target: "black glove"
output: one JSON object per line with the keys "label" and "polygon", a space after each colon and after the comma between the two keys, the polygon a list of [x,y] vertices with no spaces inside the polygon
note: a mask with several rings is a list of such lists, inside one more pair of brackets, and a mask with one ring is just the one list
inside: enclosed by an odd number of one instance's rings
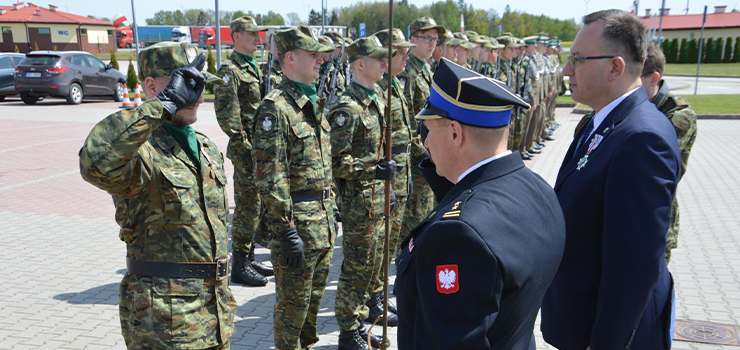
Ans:
{"label": "black glove", "polygon": [[184,109],[193,105],[197,102],[201,95],[205,86],[206,78],[201,72],[205,64],[206,59],[204,54],[200,54],[187,66],[174,70],[170,76],[170,79],[165,89],[156,96],[164,104],[164,110],[169,113],[170,119],[174,117],[177,111]]}
{"label": "black glove", "polygon": [[303,263],[305,259],[304,250],[304,244],[297,232],[296,226],[292,226],[280,233],[280,244],[282,255],[282,264],[288,267],[293,268],[300,267]]}
{"label": "black glove", "polygon": [[382,159],[376,163],[376,167],[375,178],[385,180],[392,180],[394,177],[396,169],[396,162],[392,160],[389,161],[384,159]]}

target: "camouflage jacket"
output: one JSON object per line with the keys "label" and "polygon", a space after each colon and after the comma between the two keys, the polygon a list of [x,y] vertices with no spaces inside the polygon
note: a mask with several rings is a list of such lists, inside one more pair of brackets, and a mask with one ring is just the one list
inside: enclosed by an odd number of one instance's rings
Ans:
{"label": "camouflage jacket", "polygon": [[[159,99],[153,99],[134,109],[123,110],[110,115],[97,124],[91,131],[79,153],[81,174],[84,180],[113,195],[120,231],[120,237],[127,245],[127,257],[135,260],[158,262],[210,262],[228,257],[228,201],[225,189],[227,179],[223,167],[223,156],[214,143],[202,134],[196,133],[201,165],[198,169],[172,136],[161,128],[163,107]],[[127,296],[121,295],[121,306],[135,309],[142,317],[131,322],[143,324],[137,336],[150,338],[149,343],[158,348],[206,348],[218,345],[218,340],[226,341],[234,332],[233,318],[236,311],[236,304],[226,281],[216,281],[212,279],[153,277],[127,274],[128,283]],[[175,330],[175,318],[179,325]]]}
{"label": "camouflage jacket", "polygon": [[[422,148],[421,154],[425,151],[418,136],[414,136],[410,127],[410,116],[408,111],[408,107],[396,77],[392,77],[394,84],[390,90],[392,98],[391,103],[391,147],[396,150],[401,149],[408,150]],[[409,195],[408,181],[411,176],[411,171],[408,151],[403,152],[393,151],[392,158],[397,164],[397,170],[394,180],[394,190],[397,195],[405,194]],[[383,104],[387,105],[388,97],[388,81],[386,75],[377,85],[378,96],[382,96]]]}
{"label": "camouflage jacket", "polygon": [[230,137],[226,156],[231,159],[240,159],[248,155],[251,148],[251,128],[254,121],[254,113],[261,100],[260,86],[262,77],[261,72],[257,71],[242,57],[236,52],[232,52],[229,59],[225,60],[216,74],[224,80],[224,84],[214,85],[214,104],[217,120],[221,128]]}
{"label": "camouflage jacket", "polygon": [[[432,78],[428,68],[430,67],[425,67],[426,63],[417,58],[409,53],[409,59],[405,70],[397,76],[403,86],[404,94],[408,103],[410,113],[414,116],[420,112],[426,100],[429,96],[432,83]],[[411,126],[412,130],[416,130],[416,120],[412,118]]]}
{"label": "camouflage jacket", "polygon": [[371,215],[379,215],[382,211],[383,186],[382,181],[375,178],[375,165],[382,156],[380,151],[384,122],[383,118],[385,105],[380,95],[376,102],[360,85],[352,83],[329,112],[328,119],[331,126],[332,156],[333,174],[339,181],[341,195],[349,197],[361,196],[370,210]]}
{"label": "camouflage jacket", "polygon": [[310,100],[291,80],[285,79],[267,95],[258,108],[254,128],[253,158],[255,165],[255,182],[264,205],[263,222],[268,231],[267,241],[270,248],[279,248],[279,233],[291,226],[296,226],[298,233],[305,245],[305,249],[327,249],[332,246],[336,235],[333,224],[333,214],[335,206],[333,200],[321,201],[308,201],[293,203],[291,193],[321,191],[332,186],[330,125],[323,115],[323,99],[318,99],[317,114]]}
{"label": "camouflage jacket", "polygon": [[499,75],[496,79],[504,83],[505,83],[508,87],[511,80],[510,77],[512,73],[511,69],[510,68],[511,61],[503,60],[502,58],[500,65]]}
{"label": "camouflage jacket", "polygon": [[697,116],[685,98],[681,96],[676,96],[672,95],[665,81],[661,79],[659,91],[652,101],[656,106],[673,124],[677,134],[682,163],[679,180],[685,174],[690,153],[697,135]]}
{"label": "camouflage jacket", "polygon": [[[278,59],[275,57],[273,61],[273,65],[270,74],[271,84],[271,88],[273,89],[282,82],[283,78],[283,73]],[[260,68],[261,73],[263,77],[267,76],[267,69],[268,63],[263,63]]]}

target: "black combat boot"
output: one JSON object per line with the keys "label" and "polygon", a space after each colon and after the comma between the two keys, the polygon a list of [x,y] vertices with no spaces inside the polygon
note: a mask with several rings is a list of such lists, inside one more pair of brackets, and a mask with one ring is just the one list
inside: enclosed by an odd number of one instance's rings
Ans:
{"label": "black combat boot", "polygon": [[264,286],[268,283],[267,278],[257,272],[249,262],[247,253],[240,251],[233,251],[233,260],[231,278],[231,282],[243,284],[250,286]]}
{"label": "black combat boot", "polygon": [[370,350],[365,340],[360,335],[358,330],[346,331],[340,329],[340,334],[338,340],[338,350]]}
{"label": "black combat boot", "polygon": [[251,264],[254,269],[260,274],[266,277],[274,276],[273,268],[267,265],[260,261],[256,261],[254,252],[255,248],[254,244],[251,244],[250,252],[248,257]]}
{"label": "black combat boot", "polygon": [[[382,299],[378,298],[383,294],[379,293],[374,293],[366,304],[366,306],[370,309],[368,318],[364,321],[371,323],[375,321],[379,316],[383,314],[383,304]],[[392,312],[389,304],[389,311],[387,315],[387,326],[398,326],[398,319],[396,313]],[[382,320],[378,320],[378,324],[381,324]]]}
{"label": "black combat boot", "polygon": [[[370,334],[370,345],[375,348],[380,348],[381,346],[382,340],[382,336],[381,336],[374,334]],[[362,338],[364,340],[367,342],[368,336],[368,329],[363,325],[365,324],[361,324],[359,328],[357,330],[359,334]],[[387,342],[383,348],[388,348],[390,345],[390,339],[388,339]]]}
{"label": "black combat boot", "polygon": [[[389,299],[388,304],[388,308],[389,312],[391,312],[395,314],[398,314],[398,312],[395,304]],[[381,292],[377,293],[374,294],[375,298],[376,298],[378,303],[382,306],[383,304],[384,294],[382,290]]]}

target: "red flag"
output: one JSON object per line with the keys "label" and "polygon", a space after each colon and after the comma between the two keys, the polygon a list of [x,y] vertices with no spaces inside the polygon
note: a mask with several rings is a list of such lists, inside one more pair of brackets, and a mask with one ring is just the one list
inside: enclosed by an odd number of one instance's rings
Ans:
{"label": "red flag", "polygon": [[127,20],[127,18],[120,12],[118,12],[114,17],[112,21],[112,24],[114,27],[117,26],[123,22]]}

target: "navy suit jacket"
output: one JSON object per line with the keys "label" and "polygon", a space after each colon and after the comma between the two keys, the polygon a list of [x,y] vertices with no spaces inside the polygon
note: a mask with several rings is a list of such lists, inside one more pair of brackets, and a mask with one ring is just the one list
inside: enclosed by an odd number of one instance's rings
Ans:
{"label": "navy suit jacket", "polygon": [[593,137],[575,150],[582,129],[569,147],[554,186],[566,220],[566,243],[564,255],[555,277],[543,300],[541,328],[545,341],[561,349],[585,350],[588,345],[593,350],[618,349],[648,350],[667,349],[670,345],[669,322],[672,303],[672,281],[664,257],[671,207],[680,169],[680,154],[673,125],[650,102],[642,86],[617,106],[594,131],[594,135],[603,135],[603,141],[587,156],[587,162],[582,162]]}
{"label": "navy suit jacket", "polygon": [[[397,342],[399,349],[474,349],[535,350],[533,328],[542,298],[556,271],[565,243],[565,229],[563,216],[554,192],[544,180],[525,167],[518,151],[477,168],[449,190],[430,215],[412,230],[402,245],[395,282],[399,323]],[[444,273],[450,283],[445,286],[441,284],[440,272]]]}

